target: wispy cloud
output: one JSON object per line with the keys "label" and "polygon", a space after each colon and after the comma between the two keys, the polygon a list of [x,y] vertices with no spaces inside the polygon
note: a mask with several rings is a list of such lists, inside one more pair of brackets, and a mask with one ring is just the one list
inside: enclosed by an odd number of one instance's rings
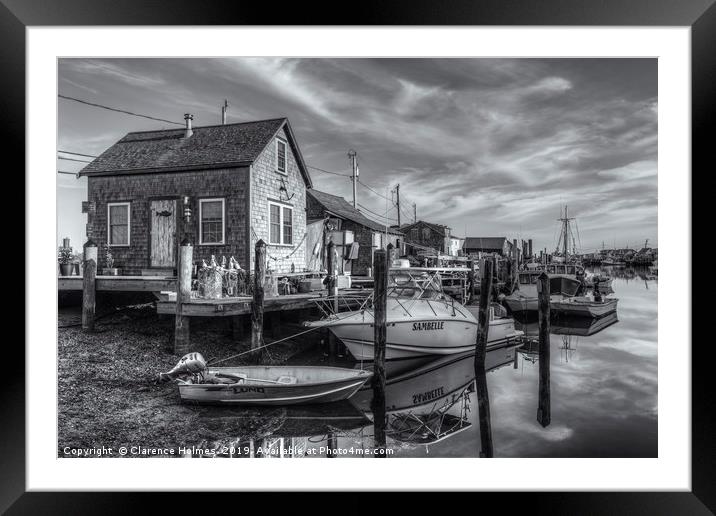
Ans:
{"label": "wispy cloud", "polygon": [[[217,123],[221,101],[229,99],[229,121],[289,116],[308,163],[328,170],[346,171],[348,149],[358,150],[362,181],[382,191],[399,183],[404,204],[417,203],[418,216],[448,225],[462,233],[533,237],[538,248],[552,247],[554,222],[565,202],[578,219],[584,248],[600,245],[602,241],[634,242],[648,237],[656,244],[657,150],[657,109],[656,59],[349,59],[230,58],[226,59],[73,59],[60,62],[62,88],[119,107],[148,111],[153,115],[174,120],[190,109],[197,125]],[[60,140],[64,146],[98,152],[128,131],[154,128],[151,122],[70,106],[61,106]],[[316,186],[349,197],[350,181],[313,171]],[[361,203],[377,213],[385,211],[384,200],[361,187]]]}

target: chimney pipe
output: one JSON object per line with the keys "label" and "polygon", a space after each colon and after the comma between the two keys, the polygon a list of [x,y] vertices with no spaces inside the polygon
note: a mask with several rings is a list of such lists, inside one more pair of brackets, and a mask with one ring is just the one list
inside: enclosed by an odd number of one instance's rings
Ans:
{"label": "chimney pipe", "polygon": [[185,138],[187,138],[191,137],[193,133],[192,126],[193,115],[188,113],[187,112],[184,116],[184,117],[186,124],[185,134]]}

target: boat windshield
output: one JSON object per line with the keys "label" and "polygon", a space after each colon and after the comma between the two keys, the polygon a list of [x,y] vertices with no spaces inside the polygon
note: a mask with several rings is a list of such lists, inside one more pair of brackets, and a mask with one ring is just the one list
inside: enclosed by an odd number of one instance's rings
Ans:
{"label": "boat windshield", "polygon": [[441,296],[442,292],[442,280],[438,273],[431,274],[424,272],[412,272],[405,270],[399,271],[390,271],[389,280],[388,296],[410,299],[435,299]]}
{"label": "boat windshield", "polygon": [[519,280],[520,284],[526,285],[529,284],[535,284],[538,276],[538,274],[532,273],[520,273],[519,276]]}

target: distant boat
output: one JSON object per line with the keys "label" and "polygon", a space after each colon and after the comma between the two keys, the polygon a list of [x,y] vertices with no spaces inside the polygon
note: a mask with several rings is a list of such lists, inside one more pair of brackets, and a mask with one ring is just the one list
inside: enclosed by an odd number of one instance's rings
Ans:
{"label": "distant boat", "polygon": [[550,300],[550,310],[554,310],[568,316],[575,316],[599,318],[616,311],[618,300],[617,298],[603,298],[602,301],[596,301],[592,298],[584,296],[577,297],[569,297],[558,300]]}
{"label": "distant boat", "polygon": [[[538,307],[537,278],[543,272],[538,270],[532,271],[522,271],[518,273],[518,289],[508,296],[504,297],[504,301],[513,313],[537,311]],[[582,285],[581,281],[567,275],[555,274],[549,275],[550,283],[550,304],[566,298],[575,296],[578,292]]]}
{"label": "distant boat", "polygon": [[653,275],[658,276],[658,260],[653,261],[653,265],[648,268]]}
{"label": "distant boat", "polygon": [[[558,314],[551,318],[550,323],[550,330],[551,334],[582,336],[590,336],[598,333],[606,328],[619,322],[616,311],[599,318],[583,317],[571,317]],[[516,317],[517,327],[525,332],[526,336],[538,337],[538,322],[529,317]]]}

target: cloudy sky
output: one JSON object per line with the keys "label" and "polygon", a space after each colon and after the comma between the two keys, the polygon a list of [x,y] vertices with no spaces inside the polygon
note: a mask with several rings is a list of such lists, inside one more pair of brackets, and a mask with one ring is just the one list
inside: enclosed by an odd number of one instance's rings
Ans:
{"label": "cloudy sky", "polygon": [[[286,116],[290,120],[308,165],[341,174],[349,174],[348,149],[357,150],[361,181],[376,191],[359,185],[358,200],[372,219],[385,213],[390,190],[400,183],[403,222],[412,217],[415,202],[419,219],[446,224],[459,236],[503,236],[534,239],[535,248],[555,248],[561,206],[568,204],[570,215],[576,217],[582,249],[586,251],[605,245],[639,247],[647,237],[651,245],[657,245],[657,59],[290,59],[268,58],[205,59],[63,59],[59,61],[59,94],[181,123],[184,112],[194,113],[194,126],[220,124],[220,105],[227,98],[229,123]],[[175,126],[59,99],[59,150],[97,155],[128,132]],[[81,201],[86,199],[86,180],[58,173],[58,242],[67,235],[78,249],[84,240],[85,217],[81,212]],[[350,179],[311,169],[316,188],[352,199]],[[57,159],[58,170],[77,172],[83,163]],[[398,210],[388,204],[388,217],[394,219]]]}

